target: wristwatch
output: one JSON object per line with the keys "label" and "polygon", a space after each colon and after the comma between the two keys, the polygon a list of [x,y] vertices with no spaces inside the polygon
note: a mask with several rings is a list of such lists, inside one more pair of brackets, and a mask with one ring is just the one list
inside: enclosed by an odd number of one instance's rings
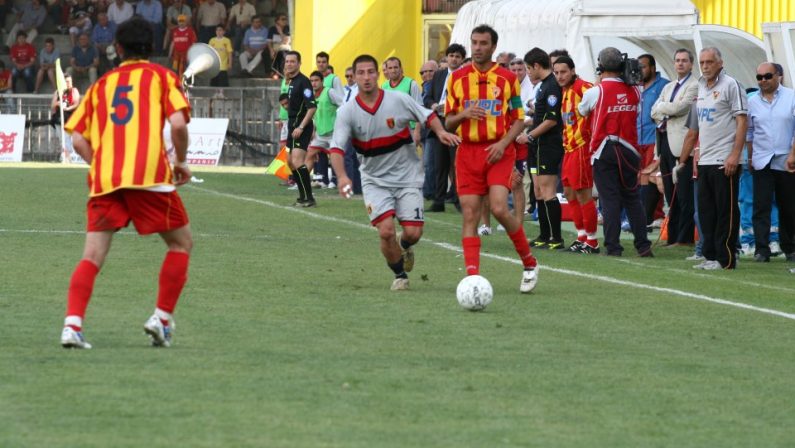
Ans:
{"label": "wristwatch", "polygon": [[529,133],[527,134],[528,142],[529,144],[535,143],[537,140],[537,138],[533,136]]}

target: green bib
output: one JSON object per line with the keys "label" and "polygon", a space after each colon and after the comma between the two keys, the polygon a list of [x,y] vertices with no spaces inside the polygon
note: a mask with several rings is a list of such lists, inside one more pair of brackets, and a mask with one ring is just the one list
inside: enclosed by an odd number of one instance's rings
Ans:
{"label": "green bib", "polygon": [[[285,123],[288,119],[288,113],[286,109],[280,105],[279,108],[279,119]],[[288,93],[289,88],[284,77],[281,82],[280,95]]]}
{"label": "green bib", "polygon": [[332,103],[329,96],[330,87],[325,87],[325,80],[324,83],[324,88],[320,95],[316,99],[317,108],[313,117],[316,128],[317,135],[325,136],[333,132],[336,116],[337,106]]}

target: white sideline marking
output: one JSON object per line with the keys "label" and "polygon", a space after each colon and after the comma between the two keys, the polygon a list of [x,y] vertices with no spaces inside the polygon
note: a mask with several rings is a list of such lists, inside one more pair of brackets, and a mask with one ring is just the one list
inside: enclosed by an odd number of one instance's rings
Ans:
{"label": "white sideline marking", "polygon": [[[713,275],[705,274],[692,269],[692,270],[654,266],[625,259],[616,258],[615,261],[639,267],[650,269],[654,269],[658,271],[662,270],[679,274],[683,274],[701,278],[711,279],[715,278]],[[732,283],[737,283],[755,287],[786,292],[795,293],[795,289],[784,287],[741,280],[731,279]]]}
{"label": "white sideline marking", "polygon": [[[611,277],[589,274],[565,269],[555,268],[544,265],[540,267],[544,270],[624,286],[671,294],[712,303],[734,307],[795,320],[795,314],[780,311],[727,300],[670,288],[666,288],[626,281]],[[242,201],[250,202],[283,210],[299,213],[314,218],[352,226],[368,230],[375,230],[373,226],[319,214],[289,206],[280,205],[269,201],[234,195],[191,185],[190,188],[207,193]],[[443,242],[436,242],[423,237],[423,243],[431,244],[441,248],[460,253],[464,251],[461,247]],[[481,256],[520,265],[520,261],[512,258],[481,252]]]}

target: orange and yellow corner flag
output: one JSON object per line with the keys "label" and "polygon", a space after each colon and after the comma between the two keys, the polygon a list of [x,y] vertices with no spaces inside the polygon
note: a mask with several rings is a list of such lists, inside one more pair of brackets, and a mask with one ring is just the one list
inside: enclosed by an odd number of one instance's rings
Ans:
{"label": "orange and yellow corner flag", "polygon": [[266,170],[266,174],[271,174],[276,176],[284,180],[286,180],[292,172],[291,171],[287,163],[287,158],[289,154],[286,147],[282,147],[279,153]]}

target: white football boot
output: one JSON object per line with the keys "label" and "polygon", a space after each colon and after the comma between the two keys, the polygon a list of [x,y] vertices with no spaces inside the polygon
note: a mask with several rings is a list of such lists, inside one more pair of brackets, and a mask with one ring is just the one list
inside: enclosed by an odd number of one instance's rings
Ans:
{"label": "white football boot", "polygon": [[76,331],[69,326],[63,328],[61,336],[61,345],[65,348],[86,349],[90,349],[93,347],[87,342],[86,342],[81,332]]}
{"label": "white football boot", "polygon": [[163,325],[159,317],[153,314],[144,324],[144,332],[150,336],[152,345],[156,347],[170,347],[172,339],[174,327],[174,321],[172,320],[168,326]]}
{"label": "white football boot", "polygon": [[390,289],[393,291],[408,290],[409,288],[409,279],[407,278],[395,278],[392,284]]}
{"label": "white football boot", "polygon": [[530,293],[535,287],[537,283],[538,277],[538,265],[534,268],[529,270],[524,270],[522,275],[522,279],[520,285],[520,293]]}

